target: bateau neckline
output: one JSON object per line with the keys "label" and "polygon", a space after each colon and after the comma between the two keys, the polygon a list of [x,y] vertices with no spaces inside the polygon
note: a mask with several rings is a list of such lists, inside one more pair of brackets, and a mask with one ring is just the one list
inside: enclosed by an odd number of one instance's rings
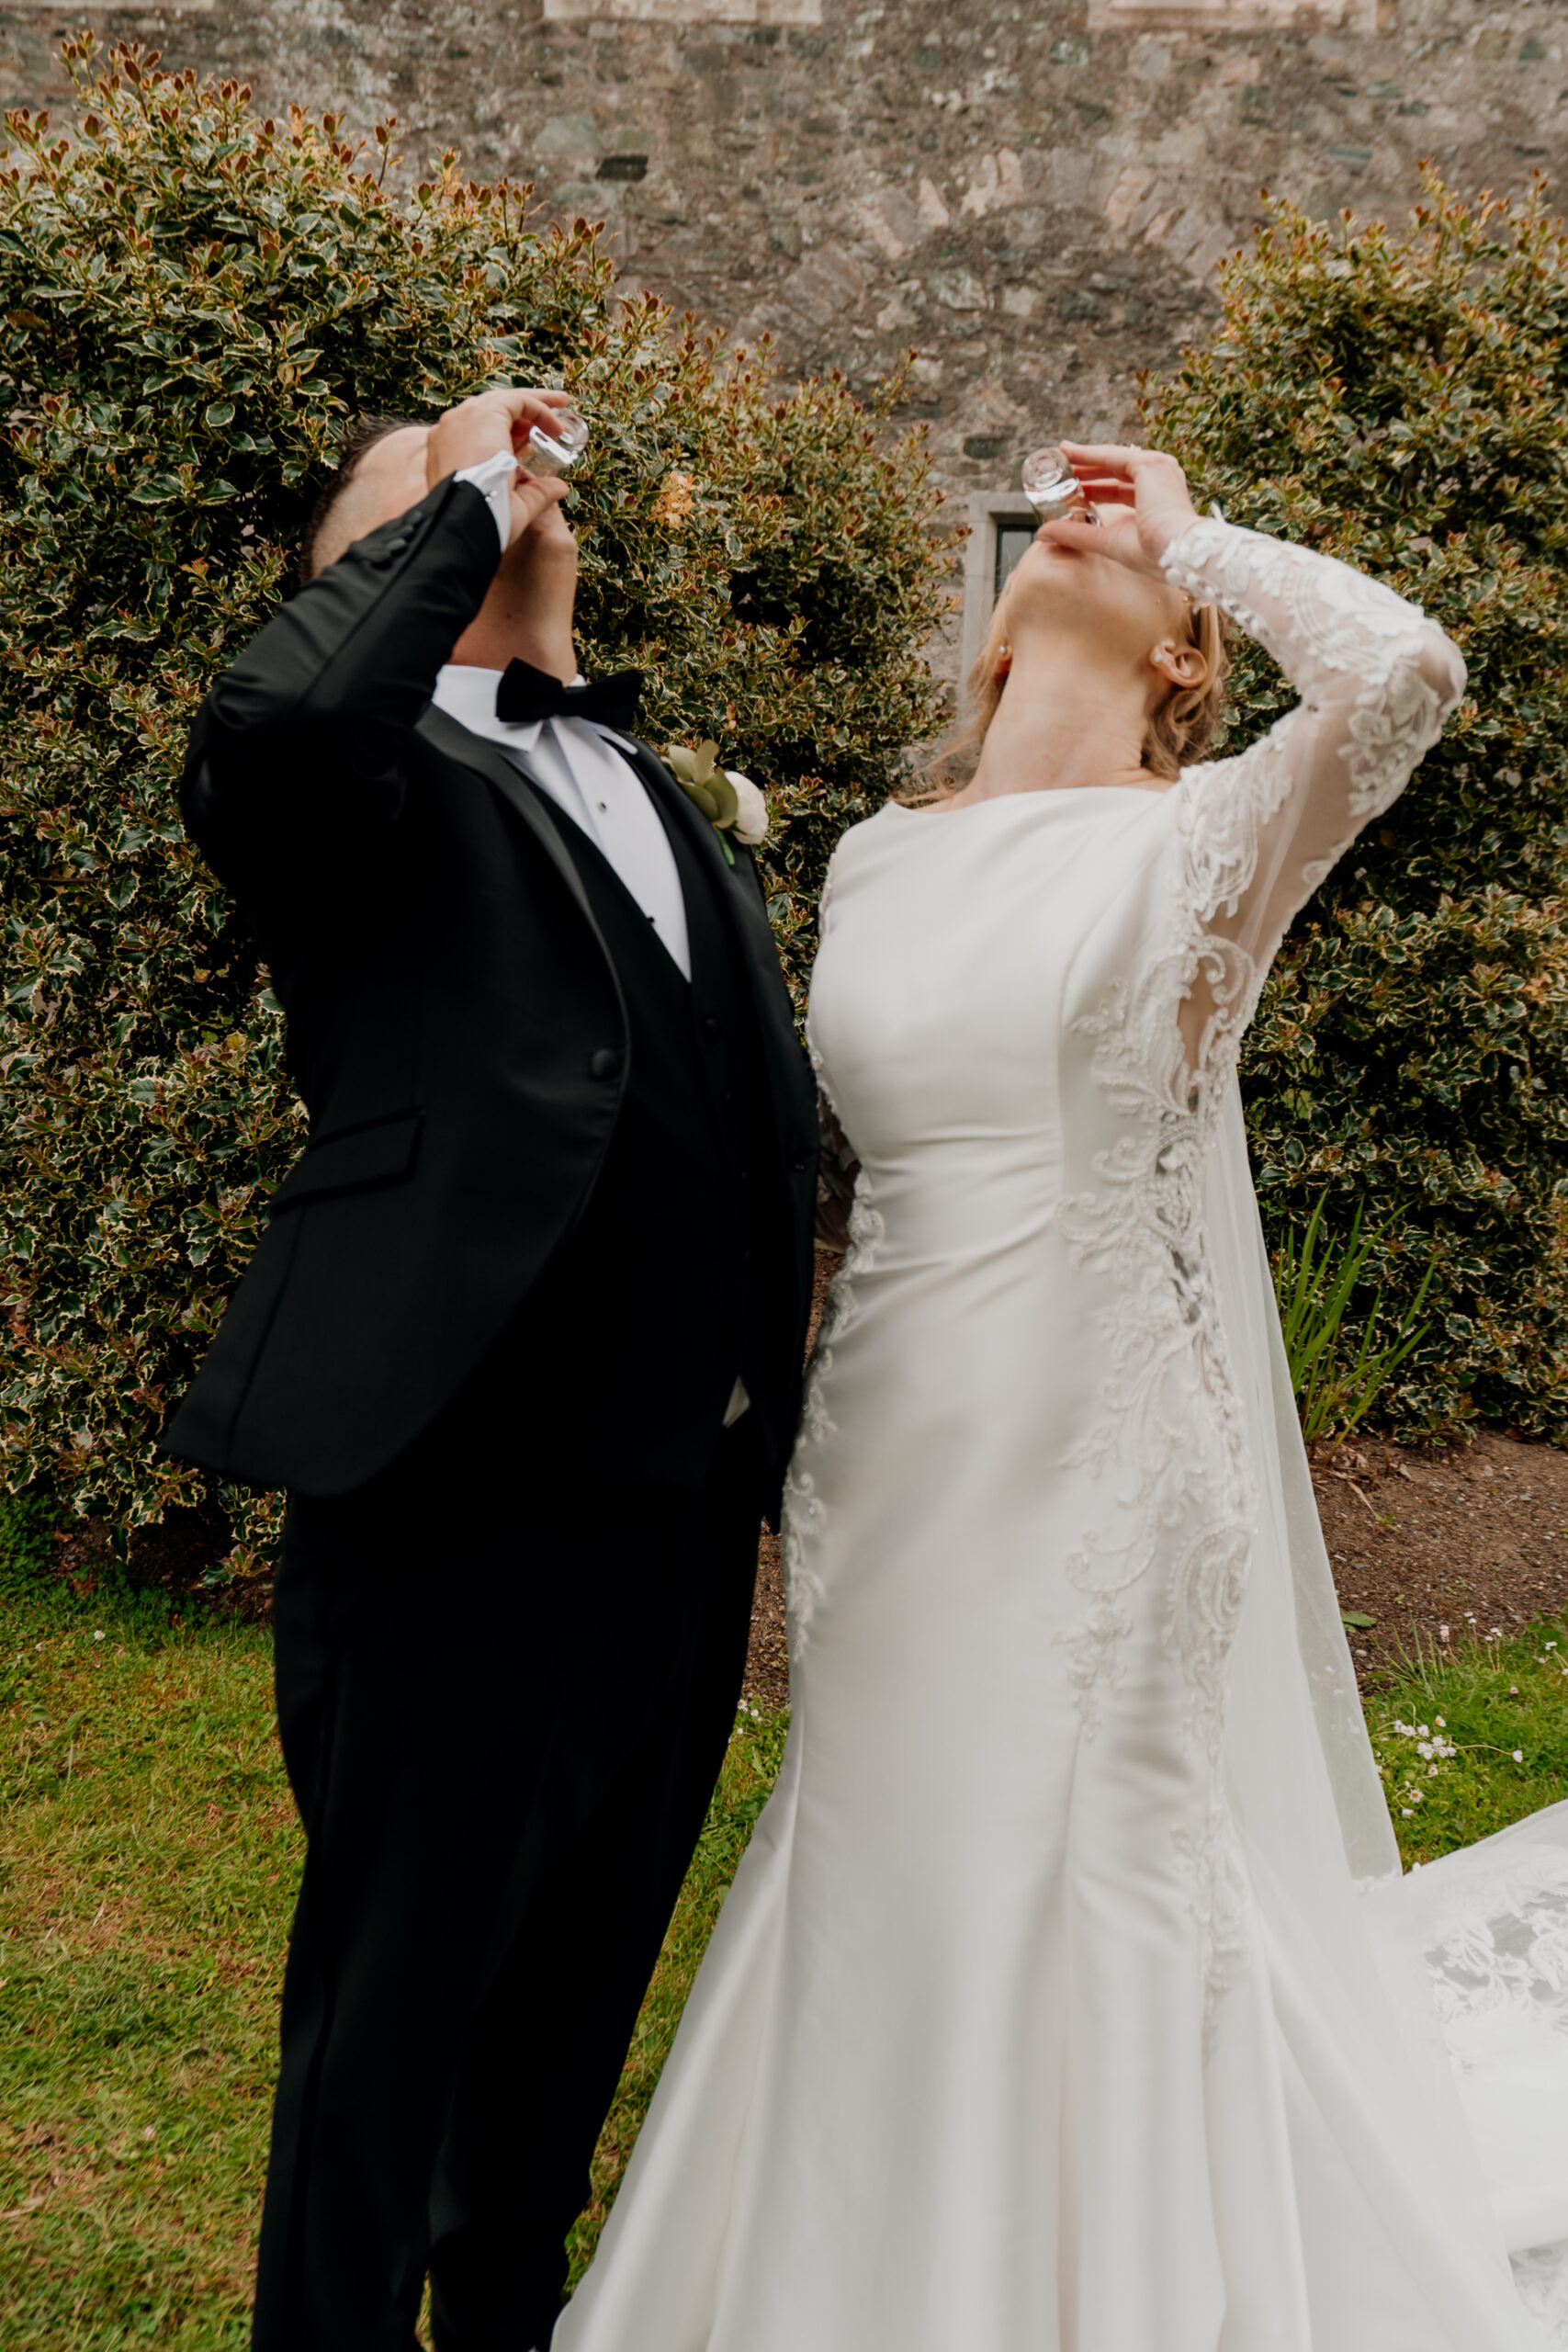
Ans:
{"label": "bateau neckline", "polygon": [[942,815],[975,816],[984,809],[1005,808],[1016,804],[1070,803],[1084,797],[1107,795],[1158,802],[1168,797],[1174,784],[1158,792],[1134,786],[1107,784],[1052,788],[1001,794],[956,808],[942,808],[939,804],[913,807],[889,799],[878,813],[893,812],[911,820]]}

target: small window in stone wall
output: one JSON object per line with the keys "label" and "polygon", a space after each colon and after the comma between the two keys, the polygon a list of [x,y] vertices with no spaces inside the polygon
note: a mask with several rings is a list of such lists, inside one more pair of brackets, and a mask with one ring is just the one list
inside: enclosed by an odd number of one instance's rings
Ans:
{"label": "small window in stone wall", "polygon": [[1190,29],[1206,32],[1275,30],[1357,34],[1377,31],[1379,0],[1089,0],[1088,25],[1089,32]]}
{"label": "small window in stone wall", "polygon": [[998,520],[995,529],[996,547],[994,567],[993,602],[1000,594],[1016,565],[1036,535],[1037,525],[1032,516],[1027,521]]}
{"label": "small window in stone wall", "polygon": [[1038,529],[1038,521],[1020,492],[976,493],[969,501],[970,535],[965,547],[964,589],[963,611],[962,674],[964,678],[983,647],[998,596]]}

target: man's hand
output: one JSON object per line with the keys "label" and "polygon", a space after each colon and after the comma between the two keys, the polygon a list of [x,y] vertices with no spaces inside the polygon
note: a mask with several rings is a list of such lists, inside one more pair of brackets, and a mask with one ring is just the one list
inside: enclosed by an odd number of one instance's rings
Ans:
{"label": "man's hand", "polygon": [[513,541],[549,506],[565,497],[568,485],[558,478],[528,478],[525,450],[528,433],[536,424],[548,430],[557,411],[571,403],[567,392],[497,387],[464,401],[444,413],[430,431],[425,450],[427,487],[506,451],[517,457],[523,469],[510,488]]}
{"label": "man's hand", "polygon": [[[1197,520],[1179,462],[1166,453],[1126,445],[1084,445],[1066,441],[1061,445],[1100,523],[1062,520],[1044,525],[1042,536],[1085,551],[1109,555],[1134,571],[1161,577],[1160,560],[1167,547]],[[1123,512],[1113,515],[1105,510],[1120,507]]]}
{"label": "man's hand", "polygon": [[569,393],[498,386],[466,400],[446,412],[431,429],[426,447],[427,486],[431,488],[452,473],[476,466],[506,450],[521,458],[529,429],[536,424],[547,429],[557,411],[570,404]]}

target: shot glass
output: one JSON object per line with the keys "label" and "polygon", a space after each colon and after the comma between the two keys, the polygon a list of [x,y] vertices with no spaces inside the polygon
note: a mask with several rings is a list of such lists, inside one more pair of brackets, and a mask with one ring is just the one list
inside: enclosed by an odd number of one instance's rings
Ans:
{"label": "shot glass", "polygon": [[583,454],[590,437],[588,424],[574,408],[569,407],[554,412],[550,431],[536,424],[530,428],[521,457],[527,470],[536,477],[565,474]]}
{"label": "shot glass", "polygon": [[1061,447],[1050,446],[1036,450],[1025,459],[1021,471],[1022,491],[1043,523],[1066,518],[1092,522],[1097,519],[1086,502],[1085,494]]}

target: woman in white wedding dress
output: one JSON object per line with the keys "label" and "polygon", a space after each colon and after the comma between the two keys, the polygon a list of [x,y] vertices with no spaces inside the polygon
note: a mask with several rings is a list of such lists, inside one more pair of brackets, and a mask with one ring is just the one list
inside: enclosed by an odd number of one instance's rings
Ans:
{"label": "woman in white wedding dress", "polygon": [[[1389,808],[1460,697],[1463,663],[1410,604],[1324,557],[1194,515],[1179,467],[1153,452],[1069,447],[1101,521],[1048,524],[1005,592],[992,655],[1008,673],[971,784],[934,807],[886,806],[834,854],[809,1024],[824,1086],[860,1164],[848,1255],[818,1346],[787,1504],[795,1712],[784,1770],[728,1901],[594,2265],[553,2336],[554,2352],[1517,2352],[1568,2339],[1562,2254],[1568,2216],[1568,1806],[1402,1883],[1315,1522],[1247,1170],[1235,1076],[1238,1043],[1286,924],[1361,828]],[[1276,655],[1302,704],[1241,756],[1171,773],[1163,750],[1213,702],[1218,629],[1215,605]],[[1448,2023],[1468,2126],[1438,2027]]]}

